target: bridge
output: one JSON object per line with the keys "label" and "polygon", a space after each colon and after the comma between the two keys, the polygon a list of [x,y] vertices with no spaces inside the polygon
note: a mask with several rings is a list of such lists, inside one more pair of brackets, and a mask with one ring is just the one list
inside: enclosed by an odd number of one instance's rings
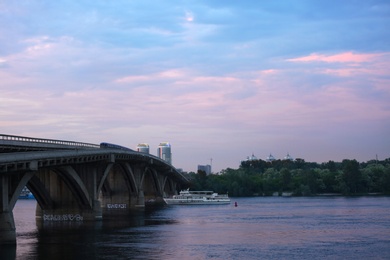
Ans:
{"label": "bridge", "polygon": [[135,151],[121,146],[105,143],[95,144],[7,135],[0,134],[0,244],[16,244],[16,238],[15,224],[12,211],[23,188],[27,186],[37,200],[36,220],[61,222],[78,221],[93,221],[102,220],[106,214],[114,214],[118,211],[127,211],[137,208],[164,203],[163,197],[177,194],[178,190],[188,185],[188,180],[170,164],[155,156],[145,153]]}

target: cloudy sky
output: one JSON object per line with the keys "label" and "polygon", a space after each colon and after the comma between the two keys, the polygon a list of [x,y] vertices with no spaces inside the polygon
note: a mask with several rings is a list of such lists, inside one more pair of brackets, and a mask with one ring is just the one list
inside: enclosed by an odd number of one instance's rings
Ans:
{"label": "cloudy sky", "polygon": [[239,168],[240,161],[253,154],[263,160],[271,153],[277,158],[283,158],[287,154],[313,162],[340,161],[344,159],[370,160],[375,158],[384,159],[390,156],[390,1],[366,0],[325,1],[321,0],[249,1],[225,1],[196,0],[180,1],[119,0],[113,1],[87,0],[0,0],[0,133],[6,134],[97,143],[105,141],[133,148],[139,143],[148,142],[154,155],[159,142],[171,142],[174,166],[195,172],[198,164],[212,164],[214,173],[227,168]]}

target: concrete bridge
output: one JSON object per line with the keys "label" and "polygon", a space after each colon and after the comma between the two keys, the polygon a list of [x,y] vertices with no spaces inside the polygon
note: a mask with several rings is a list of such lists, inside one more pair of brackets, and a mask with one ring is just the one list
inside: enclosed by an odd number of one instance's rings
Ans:
{"label": "concrete bridge", "polygon": [[0,244],[16,244],[16,236],[14,220],[12,211],[23,188],[27,186],[37,200],[36,219],[44,221],[94,221],[103,219],[104,215],[121,211],[125,211],[150,205],[163,203],[163,197],[172,195],[188,185],[188,180],[171,165],[157,157],[149,154],[139,152],[123,147],[104,143],[100,145],[68,141],[33,138],[7,135],[0,135]]}

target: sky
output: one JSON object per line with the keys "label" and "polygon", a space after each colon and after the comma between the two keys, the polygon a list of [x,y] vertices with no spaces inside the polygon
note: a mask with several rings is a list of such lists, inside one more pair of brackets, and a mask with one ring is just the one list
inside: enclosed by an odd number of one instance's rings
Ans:
{"label": "sky", "polygon": [[264,160],[270,153],[279,160],[288,153],[295,158],[301,158],[308,162],[341,161],[345,159],[355,159],[361,162],[377,158],[382,160],[390,157],[390,1],[366,0],[325,1],[321,0],[247,1],[176,0],[172,1],[128,0],[105,1],[69,0],[0,0],[0,134],[16,135],[93,143],[110,142],[134,149],[138,143],[148,143],[154,155],[160,142],[169,142],[172,147],[172,164],[186,171],[197,171],[197,165],[211,164],[214,173],[229,168],[237,169],[241,161],[252,155]]}

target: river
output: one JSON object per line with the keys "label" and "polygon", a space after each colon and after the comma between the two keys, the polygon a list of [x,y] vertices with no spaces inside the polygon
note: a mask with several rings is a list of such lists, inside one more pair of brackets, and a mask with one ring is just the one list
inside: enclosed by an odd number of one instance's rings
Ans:
{"label": "river", "polygon": [[35,200],[18,200],[14,213],[17,235],[17,248],[0,248],[1,259],[176,259],[390,259],[390,197],[257,197],[255,198],[232,198],[231,205],[203,206],[168,206],[152,210],[140,211],[130,216],[118,216],[93,224],[78,222],[64,223],[55,222],[35,223]]}

